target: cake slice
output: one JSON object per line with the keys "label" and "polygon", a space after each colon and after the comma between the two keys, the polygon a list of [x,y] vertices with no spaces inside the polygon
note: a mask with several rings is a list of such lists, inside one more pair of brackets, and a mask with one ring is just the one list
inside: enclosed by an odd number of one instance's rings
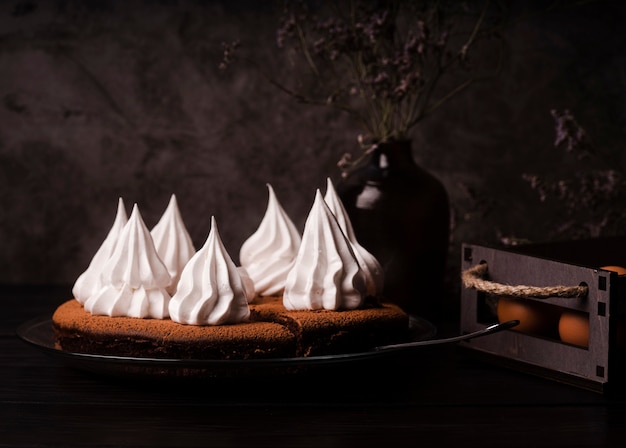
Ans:
{"label": "cake slice", "polygon": [[409,319],[407,314],[394,304],[373,304],[356,310],[343,311],[321,310],[286,310],[281,296],[270,297],[266,296],[257,298],[254,303],[250,304],[251,316],[254,320],[279,323],[287,327],[297,340],[297,349],[296,356],[303,357],[345,353],[365,352],[376,346],[405,342],[409,334]]}
{"label": "cake slice", "polygon": [[234,325],[204,326],[179,324],[169,319],[145,319],[126,317],[95,316],[87,312],[77,300],[69,300],[57,308],[52,318],[58,348],[70,352],[144,358],[199,359],[255,359],[293,357],[297,351],[296,346],[296,337],[283,325],[270,322],[250,322]]}

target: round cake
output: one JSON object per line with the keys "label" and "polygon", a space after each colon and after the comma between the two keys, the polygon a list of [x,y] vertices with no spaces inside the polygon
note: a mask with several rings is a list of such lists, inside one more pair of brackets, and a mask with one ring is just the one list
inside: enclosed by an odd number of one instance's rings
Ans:
{"label": "round cake", "polygon": [[57,308],[52,318],[58,348],[70,352],[149,358],[196,359],[257,359],[303,357],[367,351],[376,346],[404,342],[408,336],[408,315],[391,303],[356,310],[340,311],[287,311],[283,305],[281,297],[267,297],[250,304],[251,313],[249,322],[226,325],[183,325],[168,319],[145,319],[129,317],[114,317],[93,315],[85,310],[77,300],[69,300]]}
{"label": "round cake", "polygon": [[121,197],[113,226],[89,266],[77,280],[72,290],[74,298],[58,307],[52,319],[58,347],[64,351],[129,357],[214,360],[292,358],[364,352],[379,346],[405,342],[409,334],[409,317],[399,306],[382,302],[383,271],[376,259],[358,244],[347,215],[329,179],[325,197],[318,189],[301,235],[282,208],[270,186],[266,213],[257,230],[240,247],[241,266],[235,265],[220,237],[215,217],[211,217],[210,231],[203,246],[196,251],[185,227],[174,194],[158,223],[151,230],[146,226],[136,203],[128,217]]}

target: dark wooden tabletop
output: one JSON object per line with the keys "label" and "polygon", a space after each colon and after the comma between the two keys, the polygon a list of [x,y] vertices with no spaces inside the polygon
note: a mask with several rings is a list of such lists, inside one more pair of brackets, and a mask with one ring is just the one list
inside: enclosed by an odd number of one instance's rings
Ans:
{"label": "dark wooden tabletop", "polygon": [[125,447],[258,446],[279,447],[402,446],[579,447],[626,446],[626,400],[619,396],[607,396],[486,363],[453,345],[415,349],[400,363],[381,362],[353,369],[336,366],[320,375],[284,375],[272,377],[206,380],[163,380],[116,377],[81,371],[19,339],[15,330],[23,323],[37,316],[49,316],[58,305],[68,298],[69,286],[5,286],[0,294],[3,311],[0,320],[0,446],[106,446]]}

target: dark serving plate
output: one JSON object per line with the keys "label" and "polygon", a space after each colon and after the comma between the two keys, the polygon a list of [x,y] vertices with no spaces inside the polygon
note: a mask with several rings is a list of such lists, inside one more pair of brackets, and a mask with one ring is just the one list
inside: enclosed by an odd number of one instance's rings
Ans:
{"label": "dark serving plate", "polygon": [[[55,339],[50,316],[33,319],[21,325],[16,332],[21,339],[72,367],[100,374],[126,377],[185,378],[255,378],[316,373],[332,374],[352,368],[355,373],[369,365],[384,363],[388,366],[399,360],[407,357],[420,347],[409,347],[390,350],[373,350],[364,352],[310,357],[239,360],[219,360],[152,358],[113,356],[85,353],[68,352],[55,347]],[[428,321],[418,317],[410,316],[410,342],[425,341],[433,339],[436,334],[436,327]]]}

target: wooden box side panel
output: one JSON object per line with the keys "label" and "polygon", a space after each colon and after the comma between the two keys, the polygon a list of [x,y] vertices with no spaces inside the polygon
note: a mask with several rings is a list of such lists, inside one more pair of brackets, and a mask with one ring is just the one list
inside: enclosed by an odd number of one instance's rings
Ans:
{"label": "wooden box side panel", "polygon": [[[598,383],[606,383],[609,379],[609,335],[611,284],[610,279],[606,272],[593,268],[569,264],[501,250],[465,244],[462,250],[462,269],[466,270],[480,263],[488,263],[488,280],[507,285],[523,285],[543,287],[550,286],[575,286],[586,283],[590,291],[585,298],[563,298],[553,297],[546,299],[529,298],[524,300],[536,300],[564,308],[588,313],[590,325],[589,348],[583,348],[563,343],[555,340],[532,336],[512,330],[505,331],[488,337],[476,339],[463,344],[467,347],[532,365],[581,378]],[[485,322],[481,319],[478,307],[481,302],[481,294],[473,289],[463,288],[461,295],[461,332],[465,333],[478,330],[494,322]]]}

